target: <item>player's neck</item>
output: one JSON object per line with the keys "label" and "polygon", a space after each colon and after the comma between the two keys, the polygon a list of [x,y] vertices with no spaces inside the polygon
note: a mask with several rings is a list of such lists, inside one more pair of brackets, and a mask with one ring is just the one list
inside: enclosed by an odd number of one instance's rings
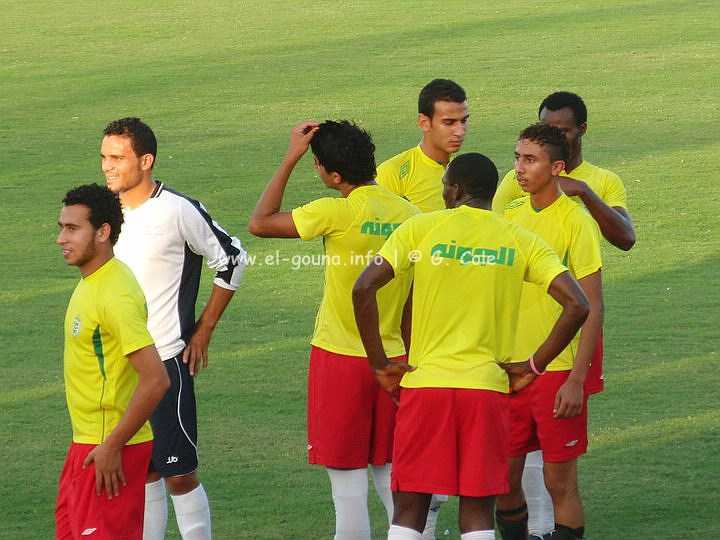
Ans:
{"label": "player's neck", "polygon": [[112,248],[107,250],[103,250],[89,261],[78,267],[79,270],[83,278],[86,278],[95,272],[107,263],[114,255]]}
{"label": "player's neck", "polygon": [[153,180],[151,176],[147,176],[136,186],[128,190],[121,192],[120,198],[123,208],[128,209],[133,209],[139,207],[149,199],[150,199],[157,189],[157,183]]}
{"label": "player's neck", "polygon": [[582,153],[582,149],[580,146],[577,151],[568,161],[565,166],[564,172],[569,173],[578,167],[583,161]]}
{"label": "player's neck", "polygon": [[339,184],[337,189],[340,191],[343,197],[348,197],[350,193],[356,189],[364,186],[373,185],[378,185],[374,180],[369,182],[361,184],[351,184],[347,182],[343,182]]}
{"label": "player's neck", "polygon": [[424,154],[434,161],[443,165],[447,165],[449,161],[451,154],[447,152],[437,148],[433,146],[427,142],[424,136],[420,144],[421,149]]}
{"label": "player's neck", "polygon": [[473,197],[469,196],[461,200],[456,203],[456,207],[463,206],[467,206],[473,208],[487,210],[491,210],[492,206],[491,201],[485,198],[479,197]]}
{"label": "player's neck", "polygon": [[531,204],[534,209],[538,210],[546,208],[555,202],[559,198],[562,193],[559,183],[558,177],[553,177],[552,181],[538,191],[530,195]]}

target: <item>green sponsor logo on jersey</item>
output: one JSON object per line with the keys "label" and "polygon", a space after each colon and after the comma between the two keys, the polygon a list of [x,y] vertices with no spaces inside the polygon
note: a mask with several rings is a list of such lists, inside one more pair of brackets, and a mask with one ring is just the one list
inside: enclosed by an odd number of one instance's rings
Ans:
{"label": "green sponsor logo on jersey", "polygon": [[406,160],[401,166],[399,171],[399,175],[400,179],[401,179],[408,175],[410,170],[410,162]]}
{"label": "green sponsor logo on jersey", "polygon": [[401,224],[399,223],[386,223],[378,221],[381,218],[376,218],[376,221],[367,221],[362,224],[360,233],[376,236],[380,236],[389,237],[394,230]]}
{"label": "green sponsor logo on jersey", "polygon": [[510,248],[502,246],[498,249],[494,249],[482,247],[473,247],[457,246],[454,240],[448,244],[438,243],[431,250],[431,256],[433,260],[444,259],[459,260],[462,265],[484,266],[489,265],[496,265],[513,266],[516,251],[515,248]]}

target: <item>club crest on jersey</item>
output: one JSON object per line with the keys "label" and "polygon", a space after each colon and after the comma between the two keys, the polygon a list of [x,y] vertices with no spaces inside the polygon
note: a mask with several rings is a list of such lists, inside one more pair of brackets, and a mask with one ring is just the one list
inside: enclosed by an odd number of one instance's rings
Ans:
{"label": "club crest on jersey", "polygon": [[81,326],[81,320],[79,315],[77,315],[74,319],[72,325],[71,332],[73,337],[75,337],[79,334]]}

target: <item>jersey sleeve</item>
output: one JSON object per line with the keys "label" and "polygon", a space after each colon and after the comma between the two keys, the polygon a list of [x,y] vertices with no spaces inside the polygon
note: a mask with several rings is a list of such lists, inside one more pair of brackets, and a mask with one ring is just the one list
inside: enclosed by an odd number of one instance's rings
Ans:
{"label": "jersey sleeve", "polygon": [[200,202],[189,199],[184,199],[181,205],[178,225],[182,235],[192,252],[205,258],[208,266],[217,272],[213,283],[223,288],[233,291],[237,289],[244,273],[247,255],[243,248],[239,239],[231,236],[216,222],[212,219],[206,209]]}
{"label": "jersey sleeve", "polygon": [[311,202],[307,204],[292,210],[292,218],[301,239],[307,241],[322,236],[329,236],[342,229],[342,221],[348,217],[343,199],[325,197]]}
{"label": "jersey sleeve", "polygon": [[561,262],[557,255],[546,241],[530,232],[525,232],[523,236],[526,246],[524,250],[527,255],[527,264],[524,277],[525,281],[535,284],[540,287],[543,291],[547,291],[551,282],[560,274],[568,270]]}
{"label": "jersey sleeve", "polygon": [[404,196],[405,195],[402,182],[400,181],[401,177],[401,171],[402,167],[398,167],[394,159],[389,159],[382,163],[377,169],[376,182],[388,190],[400,196]]}
{"label": "jersey sleeve", "polygon": [[126,356],[155,342],[152,338],[147,328],[147,318],[148,314],[144,296],[138,284],[133,287],[122,285],[106,289],[103,294],[98,297],[98,312],[101,316],[101,325],[119,344],[123,355]]}
{"label": "jersey sleeve", "polygon": [[591,217],[578,207],[572,216],[573,220],[570,227],[570,232],[571,236],[569,250],[567,258],[567,266],[577,281],[601,269],[602,265],[598,232]]}
{"label": "jersey sleeve", "polygon": [[409,270],[412,265],[419,259],[416,255],[413,230],[412,231],[413,224],[418,216],[417,214],[401,224],[390,236],[378,252],[392,267],[396,277],[397,276]]}
{"label": "jersey sleeve", "polygon": [[610,207],[621,207],[627,210],[627,199],[625,186],[619,176],[609,171],[606,178],[604,192],[601,197],[606,204]]}
{"label": "jersey sleeve", "polygon": [[514,200],[523,196],[524,193],[517,183],[515,172],[514,170],[510,170],[499,183],[492,202],[492,208],[493,212],[498,213],[502,215],[507,205]]}

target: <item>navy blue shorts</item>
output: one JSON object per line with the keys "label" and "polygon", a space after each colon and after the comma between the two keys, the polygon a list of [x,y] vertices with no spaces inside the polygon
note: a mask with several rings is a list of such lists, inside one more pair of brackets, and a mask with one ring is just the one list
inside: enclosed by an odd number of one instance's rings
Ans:
{"label": "navy blue shorts", "polygon": [[150,417],[150,422],[154,436],[154,443],[150,471],[156,471],[163,477],[182,476],[194,472],[198,466],[197,443],[197,420],[193,378],[190,374],[188,364],[182,363],[182,353],[175,357],[163,361],[170,379],[170,387]]}

